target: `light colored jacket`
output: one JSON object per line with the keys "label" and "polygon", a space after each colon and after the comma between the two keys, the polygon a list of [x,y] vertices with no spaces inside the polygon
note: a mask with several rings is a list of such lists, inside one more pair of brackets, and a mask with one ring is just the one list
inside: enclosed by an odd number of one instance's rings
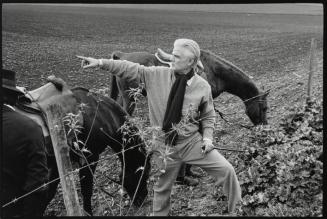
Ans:
{"label": "light colored jacket", "polygon": [[[110,72],[111,73],[128,81],[138,81],[139,83],[143,83],[147,93],[149,112],[149,117],[151,126],[157,126],[162,127],[162,125],[171,88],[175,80],[174,72],[171,68],[162,66],[155,66],[147,67],[139,64],[124,60],[101,59],[103,64],[101,68]],[[198,75],[196,73],[188,82],[186,87],[182,111],[182,120],[188,114],[195,119],[183,127],[183,134],[178,135],[177,142],[186,138],[192,135],[198,131],[202,132],[203,138],[213,139],[213,134],[215,119],[215,113],[213,104],[213,100],[211,92],[211,88],[207,81]],[[203,130],[199,130],[199,122],[195,122],[194,120],[200,121]]]}

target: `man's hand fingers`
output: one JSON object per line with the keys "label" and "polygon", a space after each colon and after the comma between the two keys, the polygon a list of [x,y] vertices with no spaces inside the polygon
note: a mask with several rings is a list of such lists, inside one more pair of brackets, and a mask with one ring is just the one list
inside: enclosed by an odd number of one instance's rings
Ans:
{"label": "man's hand fingers", "polygon": [[201,147],[201,151],[203,155],[205,152],[206,147],[204,145]]}
{"label": "man's hand fingers", "polygon": [[77,56],[75,57],[86,60],[87,58],[87,57],[75,55]]}
{"label": "man's hand fingers", "polygon": [[81,63],[81,67],[85,69],[86,68],[91,67],[87,64],[89,64],[88,57],[80,56],[76,55],[77,58],[82,59]]}
{"label": "man's hand fingers", "polygon": [[81,67],[85,69],[86,68],[90,67],[92,65],[86,60],[82,60]]}
{"label": "man's hand fingers", "polygon": [[208,146],[204,146],[206,145],[202,146],[201,150],[202,148],[202,153],[204,154],[208,153],[208,148],[209,150]]}
{"label": "man's hand fingers", "polygon": [[82,59],[81,66],[84,69],[93,67],[97,67],[99,65],[98,61],[99,62],[97,59],[89,57],[79,56],[75,56],[78,58]]}
{"label": "man's hand fingers", "polygon": [[202,149],[202,153],[205,154],[206,154],[214,149],[214,146],[212,145],[204,145],[200,148]]}
{"label": "man's hand fingers", "polygon": [[95,66],[93,65],[95,64],[91,64],[89,61],[85,60],[82,60],[81,65],[82,68],[85,69],[91,67]]}
{"label": "man's hand fingers", "polygon": [[90,64],[91,65],[87,65],[83,66],[83,69],[89,68],[94,66]]}
{"label": "man's hand fingers", "polygon": [[82,59],[81,64],[81,68],[86,68],[84,67],[88,64],[87,57],[82,56],[78,56],[76,55],[77,58]]}

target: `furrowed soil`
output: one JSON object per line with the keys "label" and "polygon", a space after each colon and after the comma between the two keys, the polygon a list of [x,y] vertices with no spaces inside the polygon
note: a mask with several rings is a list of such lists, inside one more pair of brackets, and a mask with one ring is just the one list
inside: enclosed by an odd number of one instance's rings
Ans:
{"label": "furrowed soil", "polygon": [[[110,77],[108,72],[100,70],[82,70],[76,55],[104,58],[109,58],[112,52],[118,50],[125,52],[142,51],[155,52],[158,47],[170,53],[175,38],[191,38],[198,42],[202,49],[211,51],[230,61],[252,76],[258,88],[271,89],[268,99],[269,108],[268,119],[270,127],[277,126],[287,111],[287,107],[304,104],[306,95],[308,77],[310,44],[313,37],[317,40],[316,59],[316,68],[314,72],[312,86],[312,96],[318,99],[323,99],[323,16],[301,15],[190,12],[184,11],[167,11],[76,7],[16,5],[4,4],[2,8],[2,67],[17,71],[18,85],[32,90],[46,83],[46,78],[52,74],[65,80],[71,87],[82,86],[91,89],[110,88]],[[129,197],[124,197],[122,203],[118,192],[114,193],[119,188],[116,184],[110,182],[105,176],[118,179],[119,164],[115,155],[110,159],[99,163],[95,175],[96,183],[92,199],[93,213],[100,216],[113,215],[150,215],[153,197],[153,182],[148,183],[149,195],[142,208],[129,208]],[[193,167],[194,172],[201,173],[200,184],[195,187],[175,185],[171,196],[172,204],[171,215],[180,216],[218,216],[226,205],[226,200],[221,200],[222,190],[216,187],[213,179],[199,168]],[[218,115],[215,136],[218,146],[242,149],[247,148],[250,141],[248,135],[251,131],[238,124],[252,125],[244,112],[245,108],[239,97],[224,93],[215,99],[215,105],[231,124],[227,124]],[[46,210],[45,215],[62,216],[66,214],[60,187],[57,194]],[[136,116],[147,117],[147,107],[146,100],[142,99],[141,109]],[[220,151],[228,159],[235,152]],[[109,147],[101,156],[109,156],[112,152]],[[106,193],[113,193],[113,198]],[[233,164],[234,160],[228,160]]]}

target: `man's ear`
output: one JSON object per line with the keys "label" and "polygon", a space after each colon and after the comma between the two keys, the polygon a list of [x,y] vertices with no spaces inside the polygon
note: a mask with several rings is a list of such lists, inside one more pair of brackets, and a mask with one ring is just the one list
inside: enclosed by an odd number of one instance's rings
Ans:
{"label": "man's ear", "polygon": [[191,58],[191,64],[192,66],[197,65],[197,62],[195,58]]}
{"label": "man's ear", "polygon": [[193,66],[195,62],[195,58],[191,57],[189,57],[189,61],[188,64],[189,66]]}

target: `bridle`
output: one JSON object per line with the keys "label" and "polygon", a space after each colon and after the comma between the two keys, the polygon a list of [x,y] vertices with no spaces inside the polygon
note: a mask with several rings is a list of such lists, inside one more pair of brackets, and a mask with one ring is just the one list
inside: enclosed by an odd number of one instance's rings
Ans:
{"label": "bridle", "polygon": [[[224,118],[224,114],[221,112],[215,107],[214,106],[216,113],[217,111],[219,115],[223,120],[224,121],[228,124],[231,125],[237,125],[244,128],[250,129],[256,126],[254,125],[251,126],[238,123],[232,122],[229,121]],[[244,100],[243,101],[244,104],[248,102],[249,101],[254,99],[265,95],[269,93],[269,90],[260,94]],[[259,102],[263,102],[265,101],[259,100],[257,101]],[[260,110],[260,114],[261,116],[261,112]]]}
{"label": "bridle", "polygon": [[250,129],[254,127],[254,125],[251,126],[238,123],[227,121],[229,120],[225,119],[224,114],[221,112],[215,107],[215,111],[218,112],[219,116],[221,117],[223,121],[230,125],[235,125],[245,128]]}
{"label": "bridle", "polygon": [[[249,101],[258,97],[264,96],[265,95],[269,93],[271,91],[269,90],[267,91],[262,93],[258,95],[252,97],[242,101],[244,102],[242,103],[245,103]],[[259,100],[260,101],[262,102],[263,101]]]}

